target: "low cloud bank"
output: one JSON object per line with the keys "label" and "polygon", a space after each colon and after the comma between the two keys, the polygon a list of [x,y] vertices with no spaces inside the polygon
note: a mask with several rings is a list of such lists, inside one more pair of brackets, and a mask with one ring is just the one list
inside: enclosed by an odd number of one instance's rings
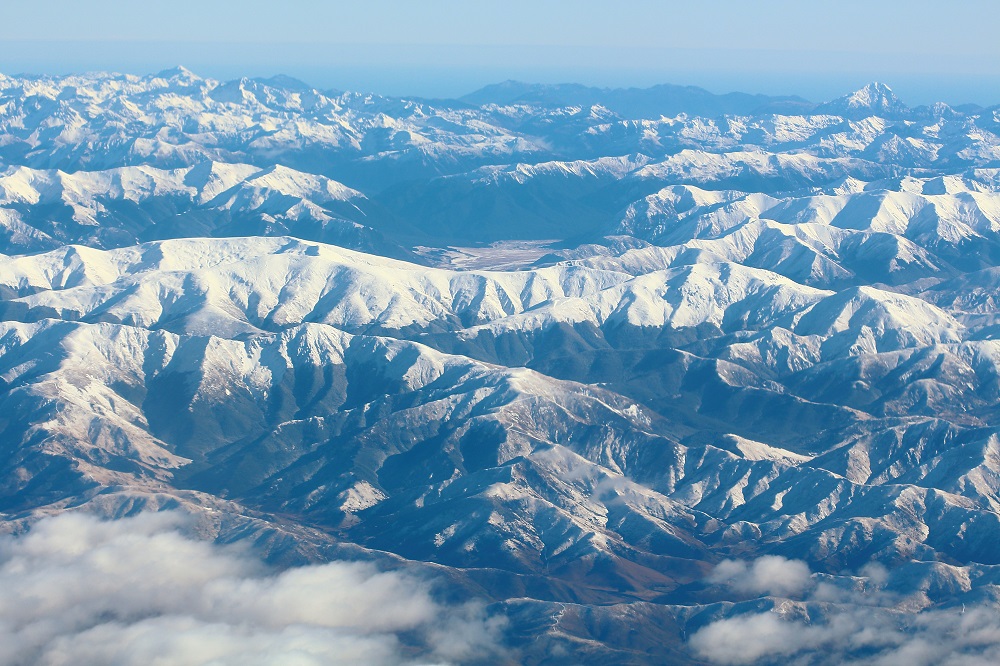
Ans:
{"label": "low cloud bank", "polygon": [[863,571],[869,587],[867,592],[843,590],[810,578],[808,566],[802,562],[776,557],[767,557],[751,562],[728,561],[719,565],[709,578],[711,582],[728,585],[736,591],[785,596],[805,595],[811,617],[804,620],[799,612],[784,618],[781,605],[772,612],[739,615],[710,623],[692,635],[688,643],[695,655],[711,663],[729,666],[756,664],[911,666],[983,666],[1000,664],[1000,608],[989,606],[949,608],[910,613],[895,610],[891,607],[898,598],[877,589],[885,580],[885,570],[875,564]]}
{"label": "low cloud bank", "polygon": [[26,535],[0,537],[0,665],[179,664],[299,665],[445,663],[498,654],[499,623],[474,605],[448,606],[434,602],[425,581],[402,572],[382,572],[368,563],[336,562],[273,572],[247,550],[195,540],[182,535],[183,516],[161,512],[108,522],[78,513],[40,520]]}

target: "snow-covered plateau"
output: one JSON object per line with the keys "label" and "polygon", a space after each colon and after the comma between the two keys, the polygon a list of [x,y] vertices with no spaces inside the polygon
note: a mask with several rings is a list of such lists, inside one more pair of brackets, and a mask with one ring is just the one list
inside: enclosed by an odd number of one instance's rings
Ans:
{"label": "snow-covered plateau", "polygon": [[[990,664],[1000,657],[1000,107],[908,107],[881,83],[826,103],[660,86],[643,91],[501,83],[456,100],[399,99],[314,88],[289,78],[213,81],[180,68],[155,75],[0,76],[0,533],[0,640],[0,664],[55,663],[71,652],[85,663],[136,663],[152,635],[195,641],[209,628],[255,654],[309,654],[318,663],[737,664]],[[58,570],[101,581],[107,603],[67,596]],[[145,596],[115,581],[116,560],[156,556],[151,569],[125,567]],[[215,644],[205,663],[257,663]],[[306,589],[335,590],[312,606],[290,603]],[[132,645],[131,659],[94,650]],[[345,604],[365,608],[365,619],[342,617]],[[206,562],[205,580],[190,577],[190,562]],[[150,588],[150,575],[181,582]],[[194,663],[175,650],[166,663]]]}

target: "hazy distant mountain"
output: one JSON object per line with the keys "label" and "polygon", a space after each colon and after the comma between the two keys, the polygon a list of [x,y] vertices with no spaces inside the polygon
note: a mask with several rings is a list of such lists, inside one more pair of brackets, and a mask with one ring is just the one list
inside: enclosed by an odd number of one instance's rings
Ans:
{"label": "hazy distant mountain", "polygon": [[694,116],[749,115],[759,113],[782,113],[791,114],[808,112],[815,105],[799,97],[755,95],[740,93],[714,94],[696,86],[659,85],[643,89],[638,88],[616,89],[591,87],[575,84],[532,84],[515,81],[508,81],[488,86],[462,97],[462,101],[475,105],[496,104],[500,105],[523,104],[555,108],[573,106],[601,106],[627,119],[672,117],[683,113]]}

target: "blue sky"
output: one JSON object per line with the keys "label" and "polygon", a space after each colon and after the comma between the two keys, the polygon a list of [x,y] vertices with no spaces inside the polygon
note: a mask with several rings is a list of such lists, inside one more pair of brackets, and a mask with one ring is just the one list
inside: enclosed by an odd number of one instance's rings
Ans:
{"label": "blue sky", "polygon": [[739,89],[752,92],[795,93],[814,99],[830,98],[876,79],[888,82],[911,105],[937,100],[1000,104],[1000,42],[994,35],[1000,20],[1000,3],[995,0],[886,0],[797,0],[703,0],[699,2],[624,0],[617,2],[533,0],[478,2],[453,0],[324,2],[305,0],[223,2],[219,0],[93,0],[0,1],[0,71],[46,73],[107,69],[142,73],[182,64],[203,75],[223,78],[287,73],[322,87],[364,89],[393,94],[456,95],[504,78],[546,82],[573,81],[597,85],[650,85],[661,82],[701,85],[717,92]]}

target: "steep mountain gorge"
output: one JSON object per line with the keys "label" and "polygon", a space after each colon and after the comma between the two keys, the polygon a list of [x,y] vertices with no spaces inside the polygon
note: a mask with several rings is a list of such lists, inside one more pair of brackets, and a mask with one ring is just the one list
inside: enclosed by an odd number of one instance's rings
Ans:
{"label": "steep mountain gorge", "polygon": [[645,91],[504,83],[449,102],[318,91],[291,79],[212,81],[180,69],[149,76],[0,77],[0,516],[6,532],[20,532],[42,517],[79,510],[119,518],[144,510],[173,509],[201,517],[202,537],[249,544],[279,567],[353,558],[437,576],[441,598],[478,599],[502,624],[507,659],[527,663],[779,663],[792,652],[735,655],[716,649],[723,633],[780,618],[784,627],[812,627],[801,645],[803,663],[890,656],[905,648],[905,637],[823,653],[819,631],[852,614],[921,636],[923,617],[996,602],[1000,568],[1000,342],[1000,140],[995,109],[907,108],[886,85],[875,84],[827,104],[661,86]]}

